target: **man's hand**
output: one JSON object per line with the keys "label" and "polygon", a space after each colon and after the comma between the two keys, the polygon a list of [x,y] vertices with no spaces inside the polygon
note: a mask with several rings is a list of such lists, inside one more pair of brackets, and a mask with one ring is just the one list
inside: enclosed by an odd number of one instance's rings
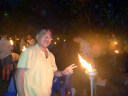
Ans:
{"label": "man's hand", "polygon": [[73,73],[73,69],[77,67],[75,64],[73,64],[69,66],[64,69],[61,73],[63,75],[69,75]]}

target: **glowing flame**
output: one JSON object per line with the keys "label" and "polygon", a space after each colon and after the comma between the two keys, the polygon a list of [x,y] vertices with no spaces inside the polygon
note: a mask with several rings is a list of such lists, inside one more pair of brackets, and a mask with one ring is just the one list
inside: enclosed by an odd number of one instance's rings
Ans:
{"label": "glowing flame", "polygon": [[118,50],[114,50],[116,51],[114,52],[118,54],[120,52]]}
{"label": "glowing flame", "polygon": [[117,45],[117,42],[115,40],[114,44]]}
{"label": "glowing flame", "polygon": [[84,60],[78,53],[79,60],[82,66],[87,69],[88,72],[92,72],[93,70],[91,64],[88,64],[86,60]]}
{"label": "glowing flame", "polygon": [[13,45],[13,41],[11,40],[10,39],[10,44]]}
{"label": "glowing flame", "polygon": [[65,42],[66,40],[67,39],[62,40]]}
{"label": "glowing flame", "polygon": [[26,47],[24,45],[22,51],[25,51],[26,49]]}

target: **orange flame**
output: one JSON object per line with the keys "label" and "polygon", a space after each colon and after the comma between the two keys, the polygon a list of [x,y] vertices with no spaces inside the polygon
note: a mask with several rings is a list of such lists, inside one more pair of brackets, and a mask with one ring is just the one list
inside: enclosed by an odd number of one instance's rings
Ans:
{"label": "orange flame", "polygon": [[26,49],[26,47],[24,45],[22,51],[25,51]]}
{"label": "orange flame", "polygon": [[118,54],[120,52],[118,50],[114,50],[116,51],[114,52]]}
{"label": "orange flame", "polygon": [[87,69],[88,72],[92,72],[93,70],[91,64],[88,64],[86,60],[84,60],[78,53],[79,60],[82,66]]}
{"label": "orange flame", "polygon": [[115,40],[114,44],[117,45],[117,42]]}
{"label": "orange flame", "polygon": [[13,45],[13,41],[11,40],[10,39],[10,44]]}

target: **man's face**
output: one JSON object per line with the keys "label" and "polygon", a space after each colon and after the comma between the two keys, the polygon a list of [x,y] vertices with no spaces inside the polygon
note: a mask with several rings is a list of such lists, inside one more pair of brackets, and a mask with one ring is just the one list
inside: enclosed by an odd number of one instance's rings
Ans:
{"label": "man's face", "polygon": [[32,36],[30,35],[28,35],[28,40],[31,40],[32,38]]}
{"label": "man's face", "polygon": [[39,45],[42,47],[47,48],[50,44],[52,40],[51,32],[49,31],[47,31],[38,41]]}

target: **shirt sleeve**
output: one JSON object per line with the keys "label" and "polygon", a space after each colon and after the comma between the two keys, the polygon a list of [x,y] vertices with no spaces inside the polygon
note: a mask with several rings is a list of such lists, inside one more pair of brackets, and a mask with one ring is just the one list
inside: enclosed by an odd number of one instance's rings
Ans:
{"label": "shirt sleeve", "polygon": [[20,56],[19,62],[18,63],[17,68],[20,68],[29,69],[30,67],[31,60],[29,60],[30,56],[28,51],[24,51],[26,52],[23,52]]}

